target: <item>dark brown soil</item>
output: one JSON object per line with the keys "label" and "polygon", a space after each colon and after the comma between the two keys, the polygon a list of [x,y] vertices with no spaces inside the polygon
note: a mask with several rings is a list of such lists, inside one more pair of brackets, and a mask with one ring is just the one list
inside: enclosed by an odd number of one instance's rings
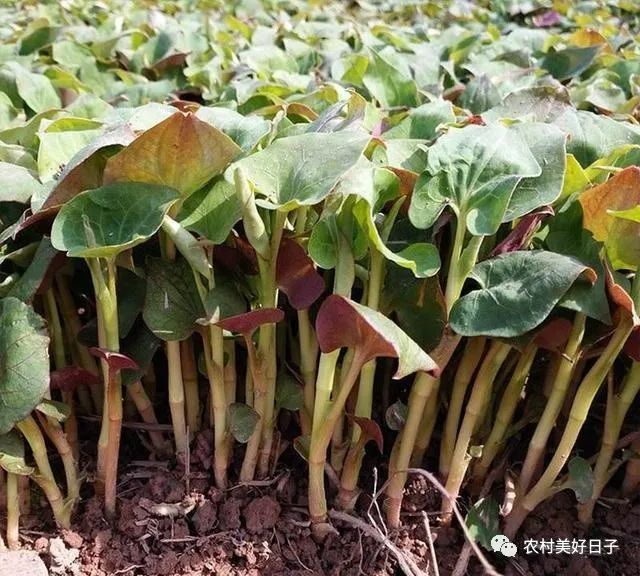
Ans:
{"label": "dark brown soil", "polygon": [[[170,470],[160,463],[133,464],[123,470],[119,487],[121,515],[112,526],[104,518],[99,500],[88,498],[80,506],[73,529],[56,534],[48,533],[36,514],[22,520],[27,547],[39,552],[54,576],[214,576],[333,576],[389,576],[401,574],[394,557],[383,545],[352,526],[335,523],[338,533],[329,535],[321,545],[312,539],[306,509],[306,487],[301,470],[294,472],[282,471],[276,478],[253,485],[236,486],[224,492],[211,487],[210,473],[195,458],[188,484],[181,469]],[[622,504],[607,500],[597,508],[593,527],[588,532],[577,522],[574,498],[571,493],[562,493],[538,509],[525,523],[517,540],[519,555],[508,560],[490,552],[486,555],[505,576],[640,576],[640,504]],[[439,505],[437,494],[422,478],[412,478],[408,485],[403,529],[388,537],[427,574],[433,574],[422,510],[437,512]],[[525,538],[533,539],[586,538],[617,538],[619,549],[610,556],[544,555],[524,555],[523,542]],[[440,575],[449,576],[458,559],[465,541],[458,527],[438,528],[434,513],[432,526]],[[369,525],[372,520],[385,531],[377,506],[370,506],[372,499],[364,494],[356,512]],[[467,574],[482,574],[481,566],[472,558]],[[207,462],[209,451],[203,442],[200,450],[203,462]]]}

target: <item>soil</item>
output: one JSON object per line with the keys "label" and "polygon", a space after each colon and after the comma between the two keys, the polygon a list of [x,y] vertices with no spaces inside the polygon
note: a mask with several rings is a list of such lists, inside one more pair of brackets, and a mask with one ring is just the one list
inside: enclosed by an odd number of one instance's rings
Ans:
{"label": "soil", "polygon": [[[337,531],[319,544],[312,539],[306,509],[306,488],[303,469],[283,470],[274,478],[221,491],[212,487],[208,467],[210,452],[202,438],[196,440],[188,481],[182,468],[169,469],[163,462],[133,462],[123,469],[119,488],[120,518],[111,526],[103,517],[100,501],[88,496],[79,507],[73,529],[54,534],[39,524],[44,513],[21,519],[26,547],[39,552],[53,576],[281,576],[388,576],[402,574],[393,555],[385,546],[350,525],[334,522]],[[517,542],[519,553],[513,560],[486,553],[499,571],[507,576],[640,576],[640,502],[633,505],[606,498],[596,511],[594,524],[588,532],[577,521],[574,496],[567,491],[539,507],[526,521]],[[439,528],[435,521],[439,504],[437,493],[421,478],[411,478],[408,484],[403,529],[388,537],[427,574],[432,574],[431,559],[422,511],[431,512],[436,555],[441,576],[450,575],[465,542],[459,527]],[[544,555],[524,555],[523,539],[594,538],[617,539],[618,549],[610,556]],[[366,493],[360,498],[355,514],[370,526],[373,521],[384,530],[379,509]],[[483,574],[480,565],[472,557],[467,574]]]}

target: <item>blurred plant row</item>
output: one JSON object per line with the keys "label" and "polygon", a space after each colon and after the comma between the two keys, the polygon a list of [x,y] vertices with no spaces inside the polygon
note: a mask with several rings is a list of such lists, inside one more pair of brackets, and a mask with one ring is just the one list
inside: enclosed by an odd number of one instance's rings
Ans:
{"label": "blurred plant row", "polygon": [[[20,509],[33,482],[45,494],[58,526],[69,527],[86,474],[79,474],[79,446],[91,436],[91,421],[100,418],[93,484],[109,519],[115,517],[123,413],[146,424],[145,445],[155,456],[186,465],[193,436],[210,430],[213,445],[212,480],[219,488],[273,475],[283,454],[294,449],[307,462],[309,515],[317,537],[327,533],[327,506],[353,509],[361,492],[363,457],[377,449],[388,479],[384,486],[387,523],[399,527],[408,468],[425,466],[436,471],[451,495],[469,498],[469,520],[482,544],[500,529],[512,538],[532,509],[561,490],[575,491],[581,520],[589,523],[598,497],[619,469],[615,487],[634,496],[640,483],[640,423],[630,410],[640,388],[638,325],[640,240],[640,49],[636,42],[638,10],[630,2],[556,2],[553,9],[530,2],[448,3],[239,2],[225,8],[215,3],[167,2],[150,7],[115,1],[3,7],[0,58],[0,482],[6,505],[8,545],[17,546]],[[327,500],[325,472],[340,484]],[[451,521],[451,503],[445,500],[440,521]],[[154,425],[166,418],[171,434]]]}

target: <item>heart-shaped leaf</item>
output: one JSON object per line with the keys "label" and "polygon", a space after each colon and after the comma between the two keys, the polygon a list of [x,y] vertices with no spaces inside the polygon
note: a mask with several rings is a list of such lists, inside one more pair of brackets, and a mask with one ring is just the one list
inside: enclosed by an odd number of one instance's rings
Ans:
{"label": "heart-shaped leaf", "polygon": [[216,323],[224,319],[243,315],[247,309],[247,303],[235,286],[230,283],[222,283],[218,282],[214,288],[207,294],[205,301],[205,307],[208,317],[197,321],[200,325]]}
{"label": "heart-shaped leaf", "polygon": [[246,338],[250,337],[252,333],[262,325],[272,323],[278,323],[284,319],[284,312],[276,308],[260,308],[246,313],[235,316],[224,318],[215,324],[228,331],[241,334]]}
{"label": "heart-shaped leaf", "polygon": [[49,339],[47,335],[44,320],[28,305],[13,297],[8,297],[0,300],[0,397],[2,397],[2,410],[0,410],[0,434],[5,434],[13,428],[14,424],[29,415],[40,402],[48,390],[50,381],[49,372],[49,357],[48,353]]}
{"label": "heart-shaped leaf", "polygon": [[523,179],[540,176],[542,170],[528,146],[517,130],[498,124],[486,126],[468,126],[462,129],[452,129],[445,135],[439,138],[429,150],[427,170],[418,180],[412,198],[409,214],[413,225],[422,229],[431,227],[446,207],[450,206],[472,235],[493,235],[503,221],[515,188]]}
{"label": "heart-shaped leaf", "polygon": [[540,176],[523,178],[514,190],[505,215],[505,221],[510,221],[525,216],[535,209],[554,203],[562,193],[566,168],[566,134],[553,125],[540,123],[523,123],[513,127],[527,144],[531,152],[542,169]]}
{"label": "heart-shaped leaf", "polygon": [[615,269],[630,269],[635,270],[640,262],[640,213],[634,216],[636,208],[640,202],[640,167],[630,166],[612,177],[604,183],[586,190],[579,198],[583,211],[583,226],[592,233],[595,239],[604,243],[609,259]]}
{"label": "heart-shaped leaf", "polygon": [[347,413],[348,419],[357,424],[367,441],[371,440],[374,441],[380,453],[383,453],[383,438],[382,431],[377,422],[371,419],[357,416]]}
{"label": "heart-shaped leaf", "polygon": [[587,502],[592,497],[595,479],[593,471],[588,461],[580,457],[574,457],[569,462],[568,466],[569,478],[567,486],[573,490],[579,503]]}
{"label": "heart-shaped leaf", "polygon": [[278,375],[275,402],[277,409],[284,409],[292,411],[301,410],[304,404],[303,389],[299,381],[287,372],[282,372]]}
{"label": "heart-shaped leaf", "polygon": [[240,204],[234,186],[224,180],[218,180],[210,187],[204,187],[186,199],[178,216],[180,223],[187,229],[200,235],[215,244],[221,244],[226,240],[235,224],[241,219],[242,213]]}
{"label": "heart-shaped leaf", "polygon": [[59,390],[71,392],[79,386],[90,386],[99,385],[101,381],[96,375],[81,367],[77,366],[67,366],[50,373],[50,385],[52,390]]}
{"label": "heart-shaped leaf", "polygon": [[243,151],[247,152],[254,148],[261,139],[268,134],[271,128],[271,123],[267,120],[257,115],[244,116],[233,110],[221,107],[212,107],[208,106],[199,108],[196,113],[198,118],[210,124],[230,137]]}
{"label": "heart-shaped leaf", "polygon": [[24,101],[30,109],[37,113],[42,112],[61,107],[61,101],[56,91],[48,78],[44,75],[31,72],[16,62],[10,62],[5,65],[15,77],[16,88],[19,95]]}
{"label": "heart-shaped leaf", "polygon": [[286,295],[293,308],[297,310],[309,308],[320,296],[325,288],[324,280],[316,270],[311,259],[307,254],[302,246],[292,239],[283,237],[279,248],[276,267],[276,279],[278,286]]}
{"label": "heart-shaped leaf", "polygon": [[147,263],[147,291],[143,314],[144,321],[156,336],[166,341],[183,340],[191,335],[195,329],[197,320],[205,316],[205,310],[193,278],[193,272],[186,260],[180,259],[172,262],[157,258],[150,258]]}
{"label": "heart-shaped leaf", "polygon": [[22,438],[17,432],[13,430],[0,436],[0,468],[4,469],[7,473],[22,475],[29,475],[33,473],[34,469],[26,464],[24,449],[24,443]]}
{"label": "heart-shaped leaf", "polygon": [[363,79],[363,83],[370,93],[376,99],[386,108],[401,106],[415,106],[417,102],[417,86],[411,75],[408,65],[398,65],[402,63],[395,51],[390,46],[379,52],[372,49],[368,49],[369,61]]}
{"label": "heart-shaped leaf", "polygon": [[383,133],[383,140],[398,139],[409,139],[432,140],[437,134],[437,130],[440,125],[455,122],[455,117],[452,104],[445,100],[438,100],[421,105],[411,110],[406,118],[392,128]]}
{"label": "heart-shaped leaf", "polygon": [[595,272],[576,259],[551,252],[538,250],[510,252],[482,262],[475,267],[470,276],[481,287],[465,295],[456,302],[451,310],[450,323],[453,330],[462,336],[473,336],[516,337],[535,328],[543,322],[577,279],[583,274],[593,283],[596,279]]}
{"label": "heart-shaped leaf", "polygon": [[156,233],[170,207],[178,198],[177,192],[172,188],[135,182],[112,184],[80,194],[64,205],[55,219],[52,230],[52,243],[56,249],[67,252],[67,256],[88,258],[101,257],[112,257],[143,242]]}
{"label": "heart-shaped leaf", "polygon": [[132,360],[137,367],[136,369],[124,368],[121,376],[122,384],[126,386],[139,381],[146,372],[151,363],[156,352],[160,346],[161,340],[150,331],[145,324],[140,323],[123,342],[121,346],[122,353]]}
{"label": "heart-shaped leaf", "polygon": [[414,372],[421,371],[437,374],[439,370],[434,361],[393,322],[377,311],[333,293],[323,302],[316,319],[316,331],[320,348],[323,353],[328,353],[340,348],[352,348],[359,351],[368,360],[381,356],[398,359],[398,368],[393,378],[399,379]]}
{"label": "heart-shaped leaf", "polygon": [[548,53],[542,61],[541,66],[552,74],[557,80],[566,80],[579,75],[589,67],[600,50],[601,46],[590,46],[586,47],[571,47],[557,51],[553,50]]}
{"label": "heart-shaped leaf", "polygon": [[123,150],[108,160],[104,175],[105,183],[120,181],[144,182],[166,186],[178,190],[183,198],[188,196],[203,186],[215,176],[223,171],[227,166],[240,152],[240,148],[224,133],[190,113],[177,112],[148,130]]}
{"label": "heart-shaped leaf", "polygon": [[369,135],[356,131],[342,131],[331,133],[309,133],[277,139],[265,149],[238,162],[237,166],[242,168],[248,180],[253,183],[258,194],[265,196],[270,206],[287,211],[291,210],[303,205],[311,205],[319,203],[329,194],[346,172],[358,162],[370,139]]}
{"label": "heart-shaped leaf", "polygon": [[247,405],[242,403],[233,403],[228,406],[229,416],[229,428],[232,435],[239,443],[247,443],[251,437],[260,420],[260,416],[254,409]]}
{"label": "heart-shaped leaf", "polygon": [[43,185],[39,182],[34,173],[30,170],[21,166],[2,161],[0,164],[0,202],[15,202],[23,204],[27,204],[30,200],[32,196],[42,193]]}

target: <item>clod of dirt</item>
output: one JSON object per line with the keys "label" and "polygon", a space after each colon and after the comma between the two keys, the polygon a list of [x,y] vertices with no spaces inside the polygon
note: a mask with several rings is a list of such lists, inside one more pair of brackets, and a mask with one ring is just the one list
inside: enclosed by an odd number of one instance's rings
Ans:
{"label": "clod of dirt", "polygon": [[72,530],[62,530],[62,537],[65,543],[70,547],[76,549],[80,549],[84,543],[84,539],[76,532]]}
{"label": "clod of dirt", "polygon": [[181,501],[184,496],[184,485],[173,476],[165,472],[156,475],[151,478],[147,485],[152,500],[157,502],[176,503]]}
{"label": "clod of dirt", "polygon": [[281,508],[278,502],[270,496],[264,496],[250,502],[246,507],[243,514],[245,519],[247,530],[252,533],[258,533],[267,530],[271,530],[276,524],[280,515]]}
{"label": "clod of dirt", "polygon": [[79,550],[74,548],[67,548],[62,538],[57,537],[50,540],[49,544],[50,572],[53,575],[80,574],[80,568],[76,561],[79,559]]}
{"label": "clod of dirt", "polygon": [[37,553],[26,551],[2,551],[0,554],[0,576],[48,576],[47,568]]}
{"label": "clod of dirt", "polygon": [[241,505],[241,501],[234,498],[230,498],[222,503],[219,516],[220,518],[220,526],[221,530],[231,530],[240,528],[241,524],[240,511]]}
{"label": "clod of dirt", "polygon": [[214,503],[206,499],[197,509],[192,518],[194,527],[198,535],[204,535],[213,531],[217,521],[217,509]]}
{"label": "clod of dirt", "polygon": [[567,576],[599,576],[599,572],[595,569],[589,559],[585,558],[576,557],[572,559],[567,569]]}

